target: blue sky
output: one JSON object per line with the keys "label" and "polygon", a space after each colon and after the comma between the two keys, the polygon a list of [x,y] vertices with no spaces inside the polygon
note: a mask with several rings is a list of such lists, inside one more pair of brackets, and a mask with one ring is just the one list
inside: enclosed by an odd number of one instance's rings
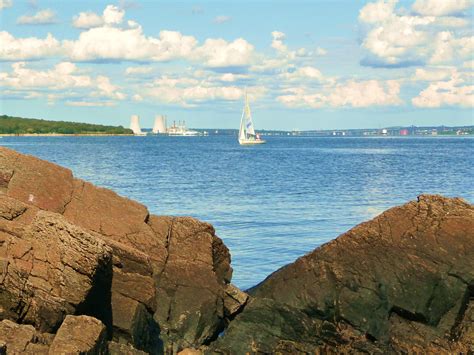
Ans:
{"label": "blue sky", "polygon": [[473,65],[474,40],[473,33],[474,1],[468,0],[354,1],[200,1],[37,1],[0,0],[0,112],[4,114],[59,120],[69,120],[128,126],[131,114],[140,114],[142,127],[150,127],[156,114],[166,114],[169,120],[186,120],[188,126],[199,128],[238,128],[244,91],[248,90],[257,129],[317,129],[383,127],[402,125],[472,125],[474,100]]}

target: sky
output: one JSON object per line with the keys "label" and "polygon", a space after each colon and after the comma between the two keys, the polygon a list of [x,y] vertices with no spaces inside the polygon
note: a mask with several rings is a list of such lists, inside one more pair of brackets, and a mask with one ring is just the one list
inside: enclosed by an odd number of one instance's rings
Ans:
{"label": "sky", "polygon": [[246,1],[92,1],[0,0],[0,113],[14,116],[129,126],[131,114],[139,114],[142,127],[152,127],[155,115],[167,115],[168,122],[185,120],[189,128],[238,128],[243,104],[244,92],[248,93],[256,129],[330,129],[441,125],[474,125],[474,39],[473,35],[474,0],[432,0]]}

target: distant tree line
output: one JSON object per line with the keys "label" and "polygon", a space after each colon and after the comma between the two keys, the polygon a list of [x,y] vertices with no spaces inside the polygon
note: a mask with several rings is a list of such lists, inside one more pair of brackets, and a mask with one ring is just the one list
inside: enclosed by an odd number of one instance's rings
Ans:
{"label": "distant tree line", "polygon": [[0,115],[0,134],[49,134],[53,133],[60,134],[132,134],[132,131],[122,126],[112,126],[84,123],[60,121],[54,121],[39,119],[35,119],[15,117],[4,115]]}

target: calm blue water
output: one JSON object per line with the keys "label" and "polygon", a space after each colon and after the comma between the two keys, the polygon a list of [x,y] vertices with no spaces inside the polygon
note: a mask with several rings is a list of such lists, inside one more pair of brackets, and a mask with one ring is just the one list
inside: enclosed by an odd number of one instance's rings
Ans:
{"label": "calm blue water", "polygon": [[234,137],[216,136],[212,137],[3,137],[0,144],[69,167],[77,176],[146,204],[152,213],[167,215],[189,215],[212,223],[231,251],[234,270],[233,282],[244,289],[262,280],[270,273],[361,222],[369,219],[388,208],[416,198],[419,193],[438,193],[450,196],[460,196],[474,203],[474,138],[332,138],[270,137],[266,146],[240,147]]}

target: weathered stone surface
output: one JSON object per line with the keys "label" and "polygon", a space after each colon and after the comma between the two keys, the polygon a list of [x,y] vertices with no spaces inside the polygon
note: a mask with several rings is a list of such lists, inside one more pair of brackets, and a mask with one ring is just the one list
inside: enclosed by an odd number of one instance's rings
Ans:
{"label": "weathered stone surface", "polygon": [[0,148],[0,193],[5,193],[10,197],[14,198],[22,202],[30,204],[42,209],[60,213],[64,212],[66,206],[69,202],[71,198],[73,190],[73,177],[71,171],[46,161],[41,160],[31,156],[20,154],[7,148]]}
{"label": "weathered stone surface", "polygon": [[[230,255],[220,239],[216,235],[211,225],[186,217],[173,218],[165,217],[153,217],[151,221],[156,234],[162,236],[166,236],[166,256],[163,268],[155,273],[158,306],[154,316],[161,329],[161,337],[165,344],[171,345],[174,351],[189,347],[195,347],[208,342],[215,338],[224,326],[224,308],[225,288],[229,280],[232,271],[230,267]],[[156,226],[161,225],[161,230]]]}
{"label": "weathered stone surface", "polygon": [[247,302],[249,297],[246,293],[242,291],[232,284],[228,284],[225,288],[224,308],[226,317],[229,319],[240,312],[241,309],[245,306]]}
{"label": "weathered stone surface", "polygon": [[109,355],[146,355],[149,353],[134,348],[132,345],[119,343],[112,341],[108,342],[108,347]]}
{"label": "weathered stone surface", "polygon": [[[405,351],[427,348],[443,351],[463,351],[469,342],[471,300],[474,296],[474,207],[460,199],[453,199],[437,196],[421,195],[418,200],[389,210],[371,221],[362,224],[276,272],[249,292],[255,297],[262,299],[271,299],[276,305],[270,308],[275,311],[283,306],[292,307],[308,315],[314,320],[332,323],[334,330],[329,337],[323,335],[322,329],[316,328],[303,340],[284,332],[286,340],[300,344],[323,341],[325,346],[343,335],[339,329],[345,323],[353,340],[343,338],[332,346],[336,349],[357,349],[370,352]],[[247,306],[243,312],[233,321],[214,349],[233,349],[234,344],[240,343],[239,351],[251,351],[254,337],[260,322],[266,318],[272,319],[272,311],[264,312],[259,317],[251,318],[256,311],[254,306]],[[283,318],[280,323],[272,324],[272,335],[278,334],[288,321]],[[270,348],[277,349],[273,341]]]}
{"label": "weathered stone surface", "polygon": [[[112,248],[113,277],[100,277],[91,283],[101,285],[70,296],[78,298],[70,305],[64,305],[61,315],[56,313],[47,321],[43,320],[35,325],[49,328],[57,326],[64,315],[73,311],[94,315],[104,322],[111,333],[114,329],[123,338],[127,338],[137,347],[143,348],[143,341],[135,342],[134,329],[147,324],[154,333],[157,324],[165,348],[181,349],[186,346],[196,347],[215,338],[223,328],[226,319],[238,308],[235,304],[224,311],[224,299],[229,297],[224,290],[231,279],[230,254],[211,226],[191,218],[179,218],[151,216],[145,206],[120,196],[109,190],[96,187],[79,179],[74,179],[70,171],[47,162],[0,147],[0,193],[27,204],[26,212],[12,203],[0,213],[4,220],[28,224],[34,219],[40,209],[61,213],[68,222],[85,230],[90,235],[105,242]],[[96,301],[98,288],[104,289],[110,306]],[[75,306],[78,300],[86,297],[86,304],[96,307]],[[116,307],[123,304],[133,305],[131,313]],[[91,308],[97,311],[93,314],[89,312]],[[53,297],[49,297],[48,301],[57,300]],[[6,309],[17,309],[9,305]],[[51,286],[42,284],[45,289]],[[75,285],[82,288],[82,283]],[[26,264],[21,267],[28,269]],[[11,299],[10,295],[4,299]]]}
{"label": "weathered stone surface", "polygon": [[13,354],[47,354],[52,339],[46,334],[42,334],[36,331],[34,327],[30,325],[20,325],[8,320],[2,320],[0,323],[0,343],[3,344],[4,353]]}
{"label": "weathered stone surface", "polygon": [[101,241],[79,228],[67,222],[61,215],[40,210],[29,224],[17,222],[18,214],[27,210],[27,206],[17,201],[12,204],[11,199],[3,196],[0,199],[0,211],[4,211],[13,205],[16,209],[11,209],[6,219],[0,217],[0,265],[1,269],[0,290],[0,317],[32,324],[42,331],[54,331],[62,321],[65,315],[74,313],[76,308],[84,304],[93,286],[94,279],[111,267],[111,258],[110,249]]}
{"label": "weathered stone surface", "polygon": [[108,349],[106,337],[106,329],[103,323],[95,318],[88,316],[77,316],[67,315],[53,340],[49,350],[49,354],[103,354],[107,354]]}

